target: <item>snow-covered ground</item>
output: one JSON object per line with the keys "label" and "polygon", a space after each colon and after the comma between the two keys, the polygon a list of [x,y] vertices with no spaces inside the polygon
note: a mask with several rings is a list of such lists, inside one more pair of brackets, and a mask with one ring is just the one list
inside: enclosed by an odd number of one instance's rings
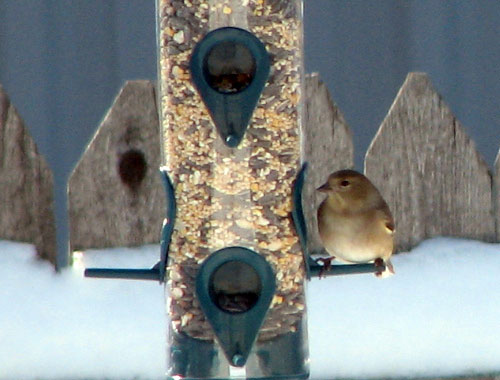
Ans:
{"label": "snow-covered ground", "polygon": [[[164,290],[157,282],[89,279],[83,277],[83,268],[79,266],[65,270],[59,275],[55,274],[50,265],[33,259],[34,252],[32,246],[0,241],[0,379],[18,380],[25,379],[131,379],[160,379],[165,371],[166,337]],[[118,249],[106,250],[101,256],[94,252],[88,252],[85,264],[90,266],[147,267],[157,262],[159,255],[159,246],[147,246],[140,249]]]}
{"label": "snow-covered ground", "polygon": [[[397,275],[381,280],[371,275],[356,275],[315,280],[308,284],[308,313],[311,360],[311,379],[432,376],[500,372],[500,245],[448,238],[438,238],[424,242],[409,253],[399,254],[392,259]],[[162,379],[165,371],[165,328],[163,287],[156,282],[90,279],[83,278],[83,266],[148,267],[156,263],[159,255],[159,246],[147,246],[136,249],[116,249],[86,252],[83,261],[57,275],[48,264],[35,260],[32,245],[0,241],[0,379],[136,379]]]}
{"label": "snow-covered ground", "polygon": [[447,375],[500,372],[500,244],[488,244],[480,242],[443,238],[425,241],[409,253],[397,255],[392,259],[396,272],[394,276],[384,279],[378,279],[371,275],[362,275],[315,281],[310,284],[308,293],[309,321],[312,378],[351,377],[363,378],[372,377],[402,377]]}

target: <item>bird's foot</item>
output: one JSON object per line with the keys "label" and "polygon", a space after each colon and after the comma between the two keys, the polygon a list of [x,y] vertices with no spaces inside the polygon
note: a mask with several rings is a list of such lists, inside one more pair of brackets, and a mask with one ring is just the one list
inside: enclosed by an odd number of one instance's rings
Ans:
{"label": "bird's foot", "polygon": [[377,269],[376,273],[375,271],[375,276],[377,277],[381,277],[383,273],[386,269],[385,264],[382,258],[377,258],[374,262],[374,264]]}
{"label": "bird's foot", "polygon": [[320,263],[321,262],[323,264],[318,276],[320,280],[322,277],[326,277],[324,275],[324,273],[330,270],[332,265],[331,262],[336,258],[332,256],[331,257],[325,258],[319,258],[315,260],[316,263]]}
{"label": "bird's foot", "polygon": [[374,264],[377,269],[376,273],[375,271],[375,276],[379,278],[387,277],[393,275],[395,272],[392,264],[389,260],[385,261],[381,258],[377,258],[374,262]]}

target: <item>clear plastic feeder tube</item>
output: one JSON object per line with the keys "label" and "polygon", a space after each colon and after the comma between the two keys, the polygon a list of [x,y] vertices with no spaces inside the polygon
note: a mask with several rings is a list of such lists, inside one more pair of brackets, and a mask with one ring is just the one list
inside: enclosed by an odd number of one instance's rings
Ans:
{"label": "clear plastic feeder tube", "polygon": [[[195,293],[195,279],[200,266],[214,251],[233,246],[248,248],[265,258],[272,268],[276,279],[276,292],[244,369],[247,378],[273,377],[288,378],[305,378],[308,373],[308,359],[304,286],[305,272],[300,243],[291,218],[293,185],[301,164],[302,40],[302,0],[157,0],[157,26],[159,69],[159,98],[163,161],[174,187],[177,211],[169,252],[166,282],[167,312],[169,319],[169,351],[168,376],[184,378],[228,378],[237,372],[227,362],[201,309]],[[264,45],[270,57],[270,74],[241,142],[235,147],[228,146],[219,133],[191,78],[190,61],[194,48],[209,32],[228,26],[244,29],[256,36]],[[219,72],[218,52],[214,49],[214,59],[207,57],[207,73],[213,86],[222,93],[242,92],[252,79],[252,58],[245,49],[238,46],[234,49],[241,72]],[[238,79],[231,82],[225,74],[232,75]]]}

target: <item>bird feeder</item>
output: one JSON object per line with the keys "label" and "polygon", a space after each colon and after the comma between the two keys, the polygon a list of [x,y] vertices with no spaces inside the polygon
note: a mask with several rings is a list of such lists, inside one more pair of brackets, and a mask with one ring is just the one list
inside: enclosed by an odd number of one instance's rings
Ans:
{"label": "bird feeder", "polygon": [[[302,0],[157,0],[157,27],[159,67],[159,95],[163,174],[167,197],[167,217],[163,226],[160,262],[151,269],[141,270],[91,269],[86,271],[87,276],[154,279],[165,283],[168,324],[168,359],[167,374],[170,379],[215,379],[238,378],[261,379],[301,379],[309,376],[305,291],[305,279],[322,271],[321,267],[308,258],[306,250],[306,227],[301,206],[305,167],[301,160],[301,116],[303,99],[302,26]],[[329,270],[324,275],[374,271],[373,265],[361,268]]]}
{"label": "bird feeder", "polygon": [[169,247],[169,257],[166,275],[167,313],[169,317],[169,376],[185,378],[227,378],[237,374],[251,378],[305,378],[308,374],[308,361],[304,290],[305,270],[300,242],[291,217],[293,188],[300,169],[300,109],[302,78],[302,2],[298,0],[269,1],[187,1],[157,0],[161,125],[165,168],[175,190],[176,217]]}

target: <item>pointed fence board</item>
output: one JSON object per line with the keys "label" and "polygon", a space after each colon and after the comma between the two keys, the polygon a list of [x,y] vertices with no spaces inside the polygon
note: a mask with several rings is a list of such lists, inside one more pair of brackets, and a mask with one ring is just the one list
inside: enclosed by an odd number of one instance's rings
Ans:
{"label": "pointed fence board", "polygon": [[495,217],[496,229],[496,241],[500,243],[500,149],[495,160],[494,169],[494,175],[493,198],[493,212]]}
{"label": "pointed fence board", "polygon": [[21,118],[9,99],[1,84],[0,87],[0,239],[10,240],[31,243],[35,245],[39,257],[56,263],[56,241],[55,222],[53,210],[53,177],[52,173],[43,157],[39,154],[35,142],[29,134]]}
{"label": "pointed fence board", "polygon": [[305,86],[305,116],[303,126],[303,158],[308,165],[304,187],[303,200],[304,211],[308,232],[308,246],[309,252],[318,251],[322,249],[317,229],[316,212],[319,205],[325,196],[315,190],[324,183],[330,173],[339,170],[353,167],[353,156],[354,152],[351,132],[343,116],[333,101],[326,86],[320,79],[317,73],[306,75]]}
{"label": "pointed fence board", "polygon": [[440,235],[480,239],[487,241],[494,240],[495,230],[492,212],[492,180],[487,166],[476,150],[475,144],[466,134],[463,128],[439,95],[434,89],[428,76],[422,73],[409,73],[395,100],[369,148],[365,160],[365,173],[377,186],[388,203],[395,217],[396,231],[396,245],[398,250],[409,249],[423,239]]}
{"label": "pointed fence board", "polygon": [[68,184],[70,235],[70,251],[98,248],[139,245],[159,242],[161,226],[165,213],[165,199],[159,173],[160,161],[160,148],[159,125],[154,86],[150,81],[129,81],[121,90],[72,174]]}

